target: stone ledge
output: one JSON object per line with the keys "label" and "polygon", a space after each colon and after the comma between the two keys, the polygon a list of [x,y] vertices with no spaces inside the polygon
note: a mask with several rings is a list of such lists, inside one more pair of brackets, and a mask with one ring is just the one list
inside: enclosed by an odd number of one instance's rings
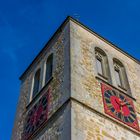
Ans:
{"label": "stone ledge", "polygon": [[91,111],[102,117],[104,117],[104,118],[109,120],[113,123],[115,123],[121,127],[122,127],[134,133],[138,136],[140,137],[140,131],[134,130],[136,129],[131,128],[128,126],[115,119],[111,117],[96,110],[89,106],[84,103],[81,102],[74,98],[70,98],[70,100],[75,102],[86,108]]}
{"label": "stone ledge", "polygon": [[95,77],[95,78],[103,82],[117,90],[127,96],[135,101],[137,100],[133,97],[133,96],[126,93],[113,85],[107,82],[103,79],[98,76]]}

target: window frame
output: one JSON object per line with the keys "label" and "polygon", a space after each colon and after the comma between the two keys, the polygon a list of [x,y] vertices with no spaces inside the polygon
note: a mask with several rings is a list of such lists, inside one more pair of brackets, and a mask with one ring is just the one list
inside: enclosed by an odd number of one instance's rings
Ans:
{"label": "window frame", "polygon": [[[96,61],[97,69],[99,75],[104,75],[104,73],[103,62],[102,58],[100,58],[96,57]],[[100,67],[99,65],[100,63]]]}
{"label": "window frame", "polygon": [[[103,78],[106,82],[111,83],[111,78],[110,69],[107,56],[105,52],[101,49],[97,47],[95,47],[95,57],[96,69],[97,75],[101,78]],[[97,65],[97,61],[101,61],[102,66],[101,64],[102,68],[102,73],[100,73],[98,69],[99,69]]]}
{"label": "window frame", "polygon": [[[45,63],[45,85],[48,83],[53,76],[53,53],[51,54],[47,57],[47,59]],[[47,78],[46,79],[47,73],[47,69],[48,71],[47,67],[48,69],[47,65],[49,58],[51,62],[51,73],[49,77]]]}
{"label": "window frame", "polygon": [[[31,100],[38,94],[40,90],[41,78],[41,68],[38,68],[35,73],[33,79],[33,86],[32,93]],[[37,75],[39,71],[38,85],[38,87],[36,91],[35,92],[35,88],[36,78],[35,80],[36,76],[36,73]]]}
{"label": "window frame", "polygon": [[123,83],[121,74],[121,70],[119,69],[114,68],[115,73],[115,77],[117,84],[119,87],[123,87]]}
{"label": "window frame", "polygon": [[118,85],[117,83],[116,76],[115,76],[115,80],[118,88],[119,88],[126,92],[127,94],[132,96],[131,93],[131,89],[130,88],[128,79],[126,71],[124,66],[122,62],[116,58],[113,58],[114,71],[114,75],[115,74],[115,70],[119,71],[121,83],[121,85]]}

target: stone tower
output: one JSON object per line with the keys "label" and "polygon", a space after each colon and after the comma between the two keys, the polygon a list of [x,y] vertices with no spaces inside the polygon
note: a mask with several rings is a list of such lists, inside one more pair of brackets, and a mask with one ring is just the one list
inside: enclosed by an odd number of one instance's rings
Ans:
{"label": "stone tower", "polygon": [[140,121],[140,62],[107,40],[91,30],[71,17],[67,17],[66,19],[41,51],[29,66],[20,78],[21,82],[20,98],[19,99],[15,121],[12,136],[12,140],[140,140],[140,128],[139,130]]}

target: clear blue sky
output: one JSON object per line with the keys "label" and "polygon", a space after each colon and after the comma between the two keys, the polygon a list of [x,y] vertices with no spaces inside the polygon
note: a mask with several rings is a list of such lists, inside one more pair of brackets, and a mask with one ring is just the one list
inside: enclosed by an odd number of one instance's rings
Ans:
{"label": "clear blue sky", "polygon": [[19,95],[20,82],[18,78],[24,71],[38,53],[42,48],[65,18],[68,15],[73,16],[73,18],[76,13],[80,16],[79,21],[80,21],[118,46],[135,57],[140,60],[140,1],[136,0],[132,1],[133,0],[0,0],[0,90],[0,111],[1,109],[0,118],[0,140],[10,140],[15,114],[16,107]]}

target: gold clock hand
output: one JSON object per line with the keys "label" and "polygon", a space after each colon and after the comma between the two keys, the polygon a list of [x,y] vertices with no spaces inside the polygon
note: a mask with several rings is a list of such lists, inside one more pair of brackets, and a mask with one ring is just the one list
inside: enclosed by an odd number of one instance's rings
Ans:
{"label": "gold clock hand", "polygon": [[130,102],[128,101],[126,102],[125,102],[121,105],[124,106],[130,104]]}
{"label": "gold clock hand", "polygon": [[123,113],[122,106],[120,102],[122,101],[119,99],[119,103],[115,98],[116,103],[119,105],[120,111],[123,115]]}
{"label": "gold clock hand", "polygon": [[122,106],[120,104],[120,112],[123,114]]}

